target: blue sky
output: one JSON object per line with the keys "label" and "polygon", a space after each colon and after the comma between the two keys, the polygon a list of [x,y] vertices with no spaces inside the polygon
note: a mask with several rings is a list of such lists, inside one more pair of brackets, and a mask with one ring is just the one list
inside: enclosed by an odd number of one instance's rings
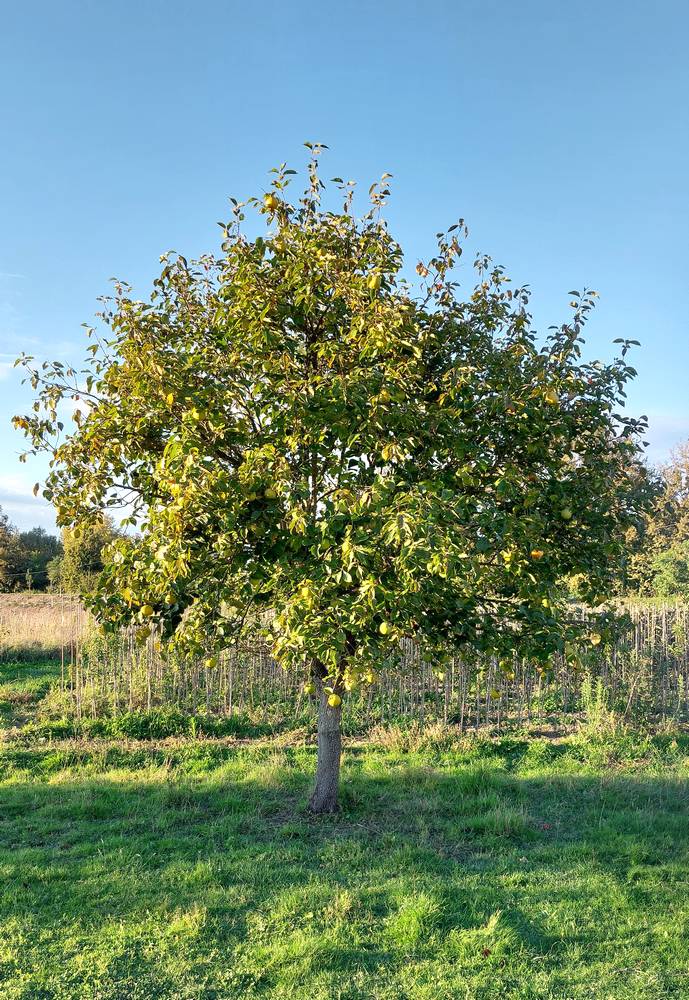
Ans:
{"label": "blue sky", "polygon": [[[0,36],[0,322],[0,503],[19,526],[53,525],[51,510],[29,493],[44,465],[18,465],[22,439],[9,425],[11,414],[26,410],[28,397],[9,363],[23,349],[40,356],[80,360],[85,345],[80,324],[91,320],[112,275],[128,279],[144,297],[163,251],[174,247],[189,256],[216,247],[229,196],[244,197],[264,190],[268,168],[283,160],[302,168],[305,139],[328,143],[323,175],[356,178],[362,194],[386,170],[394,174],[389,224],[413,261],[429,253],[435,232],[463,216],[471,228],[470,244],[505,264],[515,281],[532,284],[534,316],[542,329],[567,317],[568,289],[589,285],[602,294],[587,337],[589,354],[609,357],[611,340],[625,335],[642,341],[632,360],[640,375],[630,394],[630,411],[650,415],[650,459],[663,460],[672,446],[689,436],[689,342],[687,327],[689,177],[689,7],[684,0],[554,3],[550,0],[344,3],[157,2],[4,3]],[[468,262],[459,273],[469,286],[472,278]]]}

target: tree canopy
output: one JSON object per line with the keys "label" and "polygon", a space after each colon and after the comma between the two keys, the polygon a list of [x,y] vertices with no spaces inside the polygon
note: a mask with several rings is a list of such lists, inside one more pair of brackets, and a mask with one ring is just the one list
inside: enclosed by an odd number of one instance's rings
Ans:
{"label": "tree canopy", "polygon": [[[53,467],[43,492],[58,509],[59,522],[79,532],[124,503],[139,532],[135,542],[116,541],[92,605],[101,620],[114,626],[134,620],[145,633],[153,621],[174,641],[195,649],[229,646],[245,629],[263,628],[274,655],[286,668],[314,672],[334,710],[345,690],[373,680],[379,664],[393,661],[401,638],[410,637],[440,670],[445,658],[466,644],[508,658],[516,648],[542,659],[584,637],[597,643],[611,624],[607,611],[587,618],[567,605],[559,583],[565,575],[583,574],[582,599],[595,606],[609,590],[622,557],[626,529],[639,523],[646,501],[635,474],[643,422],[621,414],[627,382],[636,374],[625,360],[631,341],[620,342],[620,357],[609,364],[582,360],[582,332],[596,293],[571,291],[571,318],[541,339],[531,325],[528,287],[513,288],[503,268],[479,255],[476,287],[463,298],[453,266],[461,256],[466,229],[461,220],[438,236],[436,255],[416,265],[416,279],[381,215],[389,195],[388,174],[370,190],[371,209],[358,219],[352,208],[353,185],[334,179],[338,207],[325,209],[317,162],[321,147],[312,147],[308,189],[294,205],[287,199],[293,171],[277,167],[268,192],[243,204],[233,201],[232,220],[222,224],[222,253],[193,262],[167,253],[150,299],[138,301],[123,282],[105,303],[83,372],[22,357],[38,396],[35,412],[15,419],[37,449],[49,449]],[[75,429],[65,435],[58,406],[66,395],[78,400]],[[268,225],[265,234],[246,235],[246,209],[258,210]]]}
{"label": "tree canopy", "polygon": [[669,460],[647,473],[647,482],[652,502],[641,523],[628,531],[628,564],[625,576],[626,588],[646,595],[665,597],[686,594],[687,548],[689,541],[689,442],[685,442],[673,451]]}
{"label": "tree canopy", "polygon": [[50,582],[48,566],[59,555],[61,548],[58,538],[39,527],[20,532],[10,521],[6,513],[0,507],[0,590],[6,591],[26,588],[44,590]]}
{"label": "tree canopy", "polygon": [[104,552],[115,539],[122,536],[122,532],[117,531],[111,516],[104,516],[90,524],[87,531],[65,527],[61,531],[61,552],[51,562],[48,568],[52,585],[67,593],[89,594],[97,584],[98,578],[104,567]]}

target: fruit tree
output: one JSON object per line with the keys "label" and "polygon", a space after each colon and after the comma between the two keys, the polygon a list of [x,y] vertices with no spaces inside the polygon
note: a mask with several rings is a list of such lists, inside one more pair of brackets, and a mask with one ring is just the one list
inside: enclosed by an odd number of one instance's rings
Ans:
{"label": "fruit tree", "polygon": [[[143,632],[155,625],[174,643],[213,656],[248,630],[266,635],[275,658],[287,670],[298,671],[319,699],[317,776],[310,807],[319,813],[337,808],[342,700],[357,685],[374,683],[381,664],[393,668],[401,639],[408,636],[438,669],[458,649],[469,646],[504,659],[519,651],[543,661],[587,638],[604,639],[611,620],[605,612],[582,614],[562,597],[561,578],[580,573],[582,598],[594,608],[606,593],[621,557],[625,531],[638,520],[644,503],[633,476],[643,423],[618,413],[632,369],[625,360],[629,341],[611,363],[583,361],[581,332],[596,293],[572,291],[570,320],[540,339],[532,328],[527,288],[514,288],[502,269],[483,256],[476,260],[477,284],[467,297],[460,295],[453,267],[462,253],[463,221],[438,236],[434,257],[406,270],[402,252],[383,221],[388,175],[370,190],[370,211],[356,217],[352,184],[334,178],[333,204],[326,209],[318,165],[319,146],[310,146],[309,178],[303,198],[289,202],[290,169],[276,168],[267,194],[233,205],[232,219],[223,225],[222,252],[193,262],[167,253],[149,300],[140,301],[120,282],[105,303],[84,370],[21,358],[38,396],[32,413],[14,419],[30,438],[29,452],[49,449],[52,467],[43,492],[56,506],[60,524],[81,531],[124,503],[137,537],[115,540],[91,607],[107,628],[138,621]],[[60,402],[77,398],[76,426],[65,432]],[[267,225],[260,235],[247,235],[245,214],[258,211]]]}

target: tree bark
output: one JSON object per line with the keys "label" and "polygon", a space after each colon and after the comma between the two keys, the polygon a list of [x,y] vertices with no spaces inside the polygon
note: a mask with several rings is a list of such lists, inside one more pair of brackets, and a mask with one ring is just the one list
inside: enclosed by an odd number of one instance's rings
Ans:
{"label": "tree bark", "polygon": [[319,695],[317,768],[315,785],[309,803],[309,809],[316,814],[333,813],[338,809],[338,794],[342,739],[341,734],[341,704],[334,707],[328,704],[329,693],[323,687],[323,677],[320,671],[314,670],[316,688]]}

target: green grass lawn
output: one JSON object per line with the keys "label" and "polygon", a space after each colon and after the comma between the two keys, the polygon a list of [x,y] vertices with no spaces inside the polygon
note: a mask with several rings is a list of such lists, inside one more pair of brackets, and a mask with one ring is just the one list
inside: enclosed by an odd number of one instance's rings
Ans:
{"label": "green grass lawn", "polygon": [[0,731],[9,727],[19,725],[32,717],[35,711],[36,704],[47,692],[51,683],[60,677],[60,663],[54,660],[35,662],[0,662]]}
{"label": "green grass lawn", "polygon": [[55,741],[17,735],[0,743],[0,996],[5,1000],[168,1000],[221,1000],[234,997],[349,1000],[465,998],[660,998],[689,996],[689,747],[684,739],[546,742],[514,739],[458,743],[439,741],[408,753],[360,743],[345,753],[343,811],[334,818],[312,819],[304,811],[314,760],[313,747],[237,740]]}

